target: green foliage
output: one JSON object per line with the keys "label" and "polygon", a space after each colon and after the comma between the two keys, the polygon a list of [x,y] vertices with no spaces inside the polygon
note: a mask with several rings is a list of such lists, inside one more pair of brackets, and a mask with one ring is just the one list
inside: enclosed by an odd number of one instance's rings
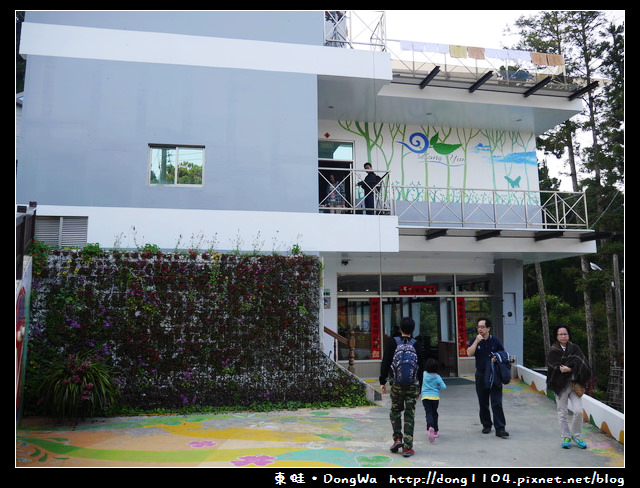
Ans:
{"label": "green foliage", "polygon": [[[524,365],[531,368],[542,367],[546,365],[540,307],[539,296],[534,296],[524,300],[524,342],[523,346],[524,358]],[[550,344],[554,343],[553,328],[560,325],[568,326],[572,332],[572,341],[580,346],[583,351],[587,350],[587,342],[584,316],[581,310],[574,307],[559,297],[547,294],[546,298],[549,326]]]}
{"label": "green foliage", "polygon": [[161,252],[160,248],[157,245],[153,244],[145,244],[140,250],[144,253],[157,254]]}
{"label": "green foliage", "polygon": [[80,252],[81,257],[87,260],[90,259],[102,256],[104,252],[103,251],[98,243],[89,243],[82,248]]}
{"label": "green foliage", "polygon": [[55,362],[46,376],[41,386],[42,400],[45,414],[61,419],[76,420],[81,417],[95,416],[106,413],[108,409],[115,404],[118,396],[118,388],[113,378],[111,369],[103,362],[98,359],[75,354],[71,354],[66,357]]}
{"label": "green foliage", "polygon": [[119,409],[125,411],[203,411],[213,408],[239,408],[301,405],[323,403],[356,405],[366,401],[365,389],[357,380],[339,370],[320,348],[319,329],[319,295],[320,265],[318,259],[299,252],[293,255],[224,254],[198,251],[162,253],[152,245],[131,251],[100,251],[93,247],[90,260],[86,251],[53,249],[46,267],[34,282],[31,316],[25,391],[25,414],[39,413],[40,393],[37,386],[55,365],[55,358],[76,354],[91,355],[113,366],[121,392]]}
{"label": "green foliage", "polygon": [[40,241],[34,240],[30,246],[29,252],[32,257],[32,266],[33,274],[36,276],[40,275],[47,266],[48,256],[52,248],[46,244]]}

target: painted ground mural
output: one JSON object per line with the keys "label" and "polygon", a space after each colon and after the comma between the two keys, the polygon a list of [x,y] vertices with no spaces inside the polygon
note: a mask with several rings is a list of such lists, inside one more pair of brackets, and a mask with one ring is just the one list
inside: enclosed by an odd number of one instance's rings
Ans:
{"label": "painted ground mural", "polygon": [[[400,124],[342,121],[320,121],[320,139],[354,141],[354,169],[361,169],[365,162],[370,161],[376,171],[388,171],[391,185],[404,189],[397,199],[417,201],[426,199],[425,188],[441,188],[443,194],[431,193],[439,201],[455,201],[461,198],[479,198],[470,196],[473,189],[535,191],[539,189],[534,134],[513,131],[425,126],[414,126]],[[448,189],[469,190],[464,193]]]}
{"label": "painted ground mural", "polygon": [[[87,419],[75,425],[60,424],[39,418],[27,419],[16,432],[16,467],[170,467],[281,468],[285,467],[358,468],[368,472],[365,468],[451,467],[492,466],[616,467],[624,465],[624,446],[591,423],[584,423],[583,435],[589,449],[561,449],[557,428],[555,402],[545,395],[537,392],[522,381],[512,380],[504,389],[504,403],[515,448],[504,448],[504,440],[495,436],[482,435],[478,419],[473,378],[446,378],[448,387],[441,400],[440,436],[433,444],[427,440],[425,415],[421,404],[416,409],[415,456],[408,458],[389,452],[392,434],[389,420],[390,396],[385,395],[380,405],[368,407],[287,410],[267,412],[242,412],[222,414],[162,415]],[[479,456],[479,451],[491,454]]]}

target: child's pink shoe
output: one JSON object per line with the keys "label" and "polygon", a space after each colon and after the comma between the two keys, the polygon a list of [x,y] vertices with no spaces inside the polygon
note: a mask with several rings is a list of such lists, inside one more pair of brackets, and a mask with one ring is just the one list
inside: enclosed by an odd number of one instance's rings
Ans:
{"label": "child's pink shoe", "polygon": [[429,442],[433,443],[437,435],[434,430],[433,427],[429,427],[428,430],[428,438]]}

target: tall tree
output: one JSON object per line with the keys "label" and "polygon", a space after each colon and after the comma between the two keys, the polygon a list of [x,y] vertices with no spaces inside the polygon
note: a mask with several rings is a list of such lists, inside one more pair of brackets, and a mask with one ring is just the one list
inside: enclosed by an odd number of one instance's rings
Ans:
{"label": "tall tree", "polygon": [[[620,97],[609,84],[604,89],[598,88],[584,94],[585,111],[562,125],[556,130],[547,133],[539,138],[539,145],[546,153],[562,159],[569,165],[573,191],[585,191],[595,211],[590,209],[590,226],[597,230],[613,230],[609,227],[611,215],[606,213],[610,208],[611,194],[616,195],[619,189],[611,190],[612,185],[621,184],[622,180],[615,177],[623,175],[623,163],[615,157],[623,154],[617,143],[611,148],[611,140],[621,141],[621,110]],[[624,51],[621,47],[621,30],[608,26],[603,13],[598,11],[545,11],[531,17],[521,17],[516,23],[521,39],[518,48],[564,55],[567,81],[579,81],[581,85],[588,86],[598,77],[617,78],[619,73],[623,73]],[[597,351],[591,291],[590,266],[586,256],[581,256],[580,268],[582,279],[579,284],[582,289],[586,323],[589,360],[595,368]],[[608,103],[607,90],[611,91],[612,105]],[[606,118],[613,130],[602,126]],[[621,83],[617,86],[623,86],[623,77]]]}

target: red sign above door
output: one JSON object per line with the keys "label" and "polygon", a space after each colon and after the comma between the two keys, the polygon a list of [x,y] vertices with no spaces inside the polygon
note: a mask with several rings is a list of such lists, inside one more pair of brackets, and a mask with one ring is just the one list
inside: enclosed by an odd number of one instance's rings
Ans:
{"label": "red sign above door", "polygon": [[399,295],[433,295],[437,294],[437,286],[433,285],[400,285],[399,288]]}

